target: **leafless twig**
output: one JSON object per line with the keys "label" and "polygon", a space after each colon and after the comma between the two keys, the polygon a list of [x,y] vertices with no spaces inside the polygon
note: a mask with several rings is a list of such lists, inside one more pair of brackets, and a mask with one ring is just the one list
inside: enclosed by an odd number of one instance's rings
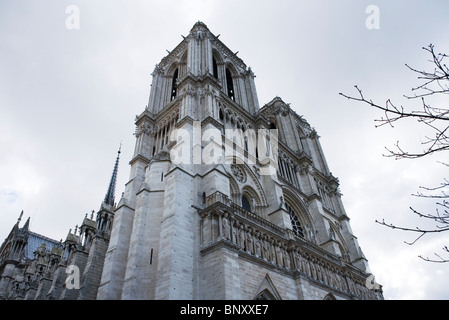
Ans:
{"label": "leafless twig", "polygon": [[[403,95],[407,100],[420,99],[421,107],[415,110],[394,104],[389,98],[382,104],[376,103],[365,97],[361,89],[356,85],[357,94],[352,96],[340,93],[341,96],[353,101],[361,102],[382,111],[382,117],[375,119],[376,128],[388,125],[393,128],[396,121],[407,119],[415,119],[418,124],[430,129],[434,132],[434,136],[426,136],[422,143],[423,149],[417,152],[411,152],[403,149],[397,140],[394,150],[386,148],[387,152],[386,157],[393,157],[397,159],[415,159],[423,157],[439,152],[449,150],[449,107],[436,107],[429,104],[425,99],[431,96],[444,95],[449,95],[449,69],[443,60],[449,55],[434,52],[434,45],[422,48],[432,56],[429,62],[433,64],[433,70],[429,72],[424,70],[419,70],[406,64],[407,68],[418,75],[418,79],[424,82],[412,89],[413,95]],[[449,200],[449,180],[445,179],[438,187],[420,187],[420,191],[412,196],[428,199],[437,199],[435,214],[423,213],[410,207],[412,212],[422,218],[432,220],[437,223],[434,229],[410,228],[387,224],[384,220],[376,222],[389,228],[418,233],[417,238],[411,242],[404,241],[407,245],[412,245],[427,235],[449,231]],[[435,253],[436,259],[431,259],[418,256],[423,260],[431,262],[449,262],[448,260]],[[448,247],[444,246],[443,251],[449,253]],[[441,162],[445,166],[449,168],[449,164]]]}

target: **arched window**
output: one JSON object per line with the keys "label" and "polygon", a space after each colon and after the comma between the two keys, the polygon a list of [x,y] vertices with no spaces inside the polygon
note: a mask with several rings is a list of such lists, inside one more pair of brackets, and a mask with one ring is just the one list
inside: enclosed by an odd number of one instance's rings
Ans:
{"label": "arched window", "polygon": [[251,206],[250,202],[246,196],[244,194],[242,197],[242,207],[247,211],[251,212]]}
{"label": "arched window", "polygon": [[328,293],[323,299],[324,300],[337,300],[333,294],[332,293]]}
{"label": "arched window", "polygon": [[300,221],[298,217],[292,208],[287,204],[286,203],[286,207],[288,212],[290,216],[291,224],[292,224],[293,232],[298,236],[302,238],[304,238],[304,233],[303,228]]}
{"label": "arched window", "polygon": [[265,289],[256,296],[254,300],[276,300],[276,299],[272,293],[267,289]]}
{"label": "arched window", "polygon": [[178,68],[177,68],[174,73],[172,80],[171,97],[171,101],[175,99],[177,94],[177,88],[178,72]]}
{"label": "arched window", "polygon": [[270,120],[270,129],[277,129],[276,124],[274,120]]}
{"label": "arched window", "polygon": [[235,101],[234,89],[232,76],[231,73],[227,67],[226,70],[226,79],[227,89],[227,93],[229,97],[230,98]]}

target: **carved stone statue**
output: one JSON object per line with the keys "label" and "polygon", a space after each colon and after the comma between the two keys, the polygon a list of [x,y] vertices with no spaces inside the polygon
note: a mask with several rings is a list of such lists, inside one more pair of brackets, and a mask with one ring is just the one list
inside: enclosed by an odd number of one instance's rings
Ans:
{"label": "carved stone statue", "polygon": [[231,238],[231,233],[229,220],[227,219],[227,215],[224,215],[222,219],[222,224],[223,224],[222,228],[223,232],[223,237],[228,240],[232,239]]}
{"label": "carved stone statue", "polygon": [[246,251],[252,254],[254,254],[253,241],[253,237],[249,229],[246,234],[246,240],[247,244]]}
{"label": "carved stone statue", "polygon": [[271,259],[270,252],[270,245],[266,238],[266,236],[264,236],[262,240],[262,256],[265,260],[269,261]]}
{"label": "carved stone statue", "polygon": [[254,254],[259,257],[262,257],[261,244],[261,242],[258,234],[257,233],[254,237]]}
{"label": "carved stone statue", "polygon": [[245,234],[242,224],[239,228],[239,245],[242,250],[245,250],[246,249],[245,242]]}
{"label": "carved stone statue", "polygon": [[277,264],[281,266],[284,266],[283,253],[279,245],[280,244],[276,244],[275,248]]}
{"label": "carved stone statue", "polygon": [[284,267],[288,269],[291,269],[291,262],[289,254],[285,245],[284,244],[283,251],[283,257]]}
{"label": "carved stone statue", "polygon": [[237,246],[238,244],[238,228],[237,224],[234,224],[232,227],[232,242],[236,244]]}

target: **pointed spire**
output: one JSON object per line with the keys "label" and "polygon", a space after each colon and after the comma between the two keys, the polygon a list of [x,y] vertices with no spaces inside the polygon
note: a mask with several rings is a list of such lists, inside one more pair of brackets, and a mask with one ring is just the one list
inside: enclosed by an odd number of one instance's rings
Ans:
{"label": "pointed spire", "polygon": [[22,228],[22,230],[28,231],[29,230],[30,218],[29,216],[26,222]]}
{"label": "pointed spire", "polygon": [[20,222],[22,218],[24,211],[23,213],[23,209],[20,214],[16,224],[19,225]]}
{"label": "pointed spire", "polygon": [[121,151],[121,142],[120,145],[118,152],[112,175],[107,192],[105,196],[104,203],[108,204],[112,206],[114,205],[115,201],[115,189],[117,176],[119,160],[120,155]]}

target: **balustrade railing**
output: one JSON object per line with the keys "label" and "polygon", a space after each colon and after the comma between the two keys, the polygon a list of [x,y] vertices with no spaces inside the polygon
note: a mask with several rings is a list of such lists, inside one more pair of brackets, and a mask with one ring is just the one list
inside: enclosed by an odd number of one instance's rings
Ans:
{"label": "balustrade railing", "polygon": [[256,214],[248,211],[233,202],[225,195],[217,191],[206,198],[206,208],[200,211],[201,221],[201,241],[204,251],[222,240],[244,254],[252,257],[263,263],[270,264],[287,272],[299,272],[316,281],[349,295],[364,299],[377,299],[376,293],[366,287],[365,282],[368,275],[360,270],[356,269],[341,257],[334,256],[317,245],[309,241],[295,237],[292,231],[284,229],[276,225]]}

